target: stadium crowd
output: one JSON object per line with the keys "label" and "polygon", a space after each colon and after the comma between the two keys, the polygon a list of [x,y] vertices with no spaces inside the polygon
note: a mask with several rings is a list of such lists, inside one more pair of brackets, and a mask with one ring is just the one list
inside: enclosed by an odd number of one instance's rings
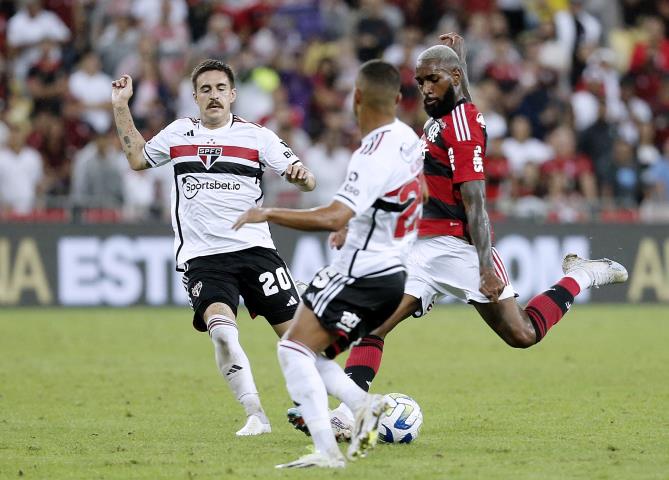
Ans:
{"label": "stadium crowd", "polygon": [[203,57],[226,60],[236,72],[237,100],[232,110],[243,118],[266,125],[286,141],[316,175],[319,188],[304,195],[269,172],[264,177],[267,205],[312,206],[328,202],[341,182],[351,152],[359,141],[350,110],[350,94],[358,65],[371,58],[383,58],[399,67],[403,80],[402,119],[421,133],[426,117],[413,76],[416,57],[425,47],[438,43],[438,34],[454,31],[465,36],[472,97],[486,120],[488,136],[486,167],[490,210],[495,217],[528,217],[550,221],[669,221],[669,0],[272,0],[40,0],[0,1],[0,218],[7,220],[98,221],[163,221],[169,217],[169,193],[174,178],[168,168],[131,171],[117,141],[111,114],[111,80],[130,73],[136,85],[130,108],[142,134],[148,139],[174,118],[197,115],[189,72]]}

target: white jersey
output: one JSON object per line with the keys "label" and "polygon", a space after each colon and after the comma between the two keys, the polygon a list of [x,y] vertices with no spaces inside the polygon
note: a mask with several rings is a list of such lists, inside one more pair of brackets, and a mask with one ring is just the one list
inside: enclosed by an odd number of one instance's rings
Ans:
{"label": "white jersey", "polygon": [[144,149],[144,157],[151,166],[156,167],[171,161],[174,169],[174,181],[171,194],[172,222],[175,234],[175,253],[177,269],[182,270],[185,262],[196,257],[242,250],[253,247],[275,248],[267,223],[246,224],[237,232],[231,228],[236,219],[248,209],[262,204],[261,180],[265,168],[269,167],[281,176],[289,165],[299,162],[298,158],[278,136],[270,130],[232,115],[228,125],[215,129],[204,128],[198,119],[185,118],[176,120],[147,142]]}
{"label": "white jersey", "polygon": [[353,153],[348,169],[346,179],[334,198],[352,209],[356,215],[349,221],[347,237],[339,257],[332,266],[340,273],[355,278],[388,275],[404,269],[404,260],[417,235],[417,222],[422,212],[421,174],[423,166],[423,158],[420,139],[409,126],[396,119],[393,123],[375,129],[362,139],[361,147]]}

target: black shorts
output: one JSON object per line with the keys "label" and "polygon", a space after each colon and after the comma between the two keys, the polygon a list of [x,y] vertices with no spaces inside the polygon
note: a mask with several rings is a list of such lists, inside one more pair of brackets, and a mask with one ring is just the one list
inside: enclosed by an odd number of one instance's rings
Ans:
{"label": "black shorts", "polygon": [[323,327],[337,335],[337,340],[325,352],[330,359],[348,348],[353,342],[369,333],[384,322],[398,307],[402,298],[407,275],[403,271],[384,276],[354,279],[336,272],[329,267],[325,267],[318,272],[303,295],[304,304],[313,311]]}
{"label": "black shorts", "polygon": [[272,326],[292,319],[300,300],[299,295],[287,266],[275,250],[261,247],[254,247],[249,249],[234,252],[198,257],[187,262],[187,268],[183,279],[188,293],[190,304],[194,311],[193,325],[196,330],[203,332],[207,331],[203,315],[207,308],[214,303],[223,303],[229,306],[236,316],[240,294],[252,316],[263,315]]}

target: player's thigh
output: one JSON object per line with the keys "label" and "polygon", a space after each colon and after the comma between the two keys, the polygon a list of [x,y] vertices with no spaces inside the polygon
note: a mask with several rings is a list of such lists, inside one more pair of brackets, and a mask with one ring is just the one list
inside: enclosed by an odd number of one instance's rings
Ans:
{"label": "player's thigh", "polygon": [[[466,302],[488,303],[490,301],[479,291],[480,283],[480,275],[478,255],[474,246],[459,238],[450,236],[443,236],[418,241],[408,261],[409,275],[406,292],[421,299],[424,309],[427,298],[417,289],[411,287],[419,280],[428,287],[428,293],[432,291],[437,292],[436,296],[449,295]],[[497,252],[493,248],[493,257],[495,264],[495,270],[498,275],[505,283],[505,287],[499,298],[502,299],[515,297],[515,293],[506,273],[503,263]]]}
{"label": "player's thigh", "polygon": [[328,356],[333,357],[347,348],[351,343],[370,332],[384,322],[397,308],[402,298],[406,276],[404,271],[379,277],[354,279],[339,273],[327,267],[318,272],[303,295],[304,304],[313,311],[322,326],[327,330],[336,333],[336,342],[326,350]]}
{"label": "player's thigh", "polygon": [[239,263],[233,254],[220,254],[203,257],[199,257],[188,262],[188,269],[183,276],[183,281],[187,291],[190,304],[194,312],[193,325],[196,330],[203,332],[207,331],[207,323],[205,319],[214,314],[220,314],[226,316],[236,317],[239,299],[239,288],[237,278],[237,270]]}
{"label": "player's thigh", "polygon": [[317,354],[325,350],[335,339],[335,333],[329,330],[324,327],[311,309],[302,303],[298,307],[296,311],[294,320],[289,325],[285,338],[301,343]]}
{"label": "player's thigh", "polygon": [[287,266],[275,250],[257,247],[244,251],[244,267],[239,278],[240,292],[250,313],[254,316],[261,315],[273,326],[281,324],[291,320],[295,314],[297,307],[300,302],[300,296]]}

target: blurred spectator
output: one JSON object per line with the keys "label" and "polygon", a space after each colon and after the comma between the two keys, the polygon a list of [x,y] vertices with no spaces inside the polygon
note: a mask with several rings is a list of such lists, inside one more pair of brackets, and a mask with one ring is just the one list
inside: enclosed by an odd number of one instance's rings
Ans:
{"label": "blurred spectator", "polygon": [[161,0],[159,4],[160,16],[158,23],[150,28],[149,33],[151,39],[157,46],[158,62],[161,78],[172,91],[176,91],[177,86],[181,79],[188,61],[189,49],[189,32],[185,19],[176,20],[172,14],[172,9],[177,7],[178,2],[171,0]]}
{"label": "blurred spectator", "polygon": [[52,199],[58,202],[55,197],[65,196],[69,194],[72,154],[79,141],[86,138],[90,133],[87,128],[83,128],[76,124],[67,124],[62,119],[52,113],[43,111],[37,114],[33,119],[32,123],[33,129],[26,141],[29,145],[39,151],[43,159],[45,182],[44,190],[47,195],[47,202]]}
{"label": "blurred spectator", "polygon": [[120,147],[114,129],[107,132],[98,133],[92,141],[76,154],[72,170],[72,182],[70,194],[71,203],[79,208],[94,208],[111,209],[120,208],[123,204],[123,181],[125,173],[129,168],[127,161]]}
{"label": "blurred spectator", "polygon": [[387,19],[384,14],[384,2],[381,0],[362,0],[361,5],[361,16],[358,21],[355,30],[355,35],[358,59],[362,62],[372,59],[381,57],[384,50],[390,46],[393,42],[393,28]]}
{"label": "blurred spectator", "polygon": [[167,20],[170,25],[181,25],[187,23],[188,7],[185,0],[132,0],[131,12],[135,19],[141,23],[144,29],[152,29],[160,24],[166,11],[169,11]]}
{"label": "blurred spectator", "polygon": [[569,8],[556,13],[554,17],[557,37],[567,51],[571,52],[570,82],[573,87],[577,84],[583,71],[588,54],[599,45],[601,34],[601,24],[596,18],[585,10],[584,6],[585,0],[569,0]]}
{"label": "blurred spectator", "polygon": [[666,37],[665,27],[662,21],[653,16],[647,16],[642,20],[641,33],[646,39],[636,43],[633,49],[629,69],[630,73],[634,76],[637,95],[651,104],[659,93],[663,76],[669,73],[669,42]]}
{"label": "blurred spectator", "polygon": [[67,73],[60,59],[60,51],[52,40],[44,39],[40,45],[40,56],[29,70],[26,83],[27,89],[33,100],[33,114],[37,114],[44,111],[57,115],[61,115],[62,103],[65,98],[68,91]]}
{"label": "blurred spectator", "polygon": [[601,195],[611,199],[614,182],[613,147],[617,137],[616,125],[610,121],[607,112],[607,103],[602,99],[599,103],[598,115],[596,121],[590,126],[581,132],[579,138],[579,151],[585,155],[592,159],[594,170],[601,193]]}
{"label": "blurred spectator", "polygon": [[351,153],[349,149],[345,147],[346,143],[344,129],[346,121],[343,115],[337,111],[326,114],[325,121],[325,129],[316,142],[304,153],[303,162],[311,169],[318,180],[317,188],[310,195],[303,195],[304,202],[309,206],[328,205],[336,192],[343,183]]}
{"label": "blurred spectator", "polygon": [[491,206],[492,210],[499,210],[503,200],[509,196],[510,190],[510,169],[508,160],[503,151],[501,139],[497,138],[490,141],[486,150],[485,170],[486,178],[486,200]]}
{"label": "blurred spectator", "polygon": [[661,204],[665,204],[665,208],[669,210],[669,140],[664,143],[663,153],[658,160],[653,165],[643,172],[642,177],[643,182],[646,188],[645,202],[651,202],[656,205]]}
{"label": "blurred spectator", "polygon": [[92,127],[96,132],[101,133],[109,130],[112,122],[111,111],[111,78],[101,71],[101,66],[99,58],[96,53],[89,51],[82,56],[77,70],[72,73],[69,80],[69,92],[76,105],[80,119]]}
{"label": "blurred spectator", "polygon": [[25,124],[10,123],[8,127],[11,132],[6,146],[0,148],[0,212],[19,215],[27,215],[38,206],[39,198],[43,190],[44,175],[41,156],[37,151],[26,144],[26,140],[31,128]]}
{"label": "blurred spectator", "polygon": [[655,137],[655,130],[652,123],[649,122],[640,124],[640,136],[639,141],[636,147],[636,155],[638,159],[640,168],[646,168],[653,165],[660,159],[661,155],[659,150],[654,143]]}
{"label": "blurred spectator", "polygon": [[95,50],[100,57],[103,71],[109,75],[113,75],[121,61],[132,51],[136,49],[140,38],[140,33],[134,24],[133,17],[127,13],[122,12],[112,16],[112,22],[105,27],[100,36],[94,42]]}
{"label": "blurred spectator", "polygon": [[507,121],[503,113],[501,101],[501,93],[496,82],[489,79],[480,82],[473,90],[472,96],[479,110],[484,116],[488,138],[494,139],[503,137],[507,135]]}
{"label": "blurred spectator", "polygon": [[544,163],[541,167],[541,173],[547,183],[549,197],[572,197],[572,193],[578,194],[588,201],[591,205],[596,203],[597,195],[597,186],[593,170],[591,159],[577,152],[574,132],[565,125],[550,133],[548,141],[554,153],[551,159]]}
{"label": "blurred spectator", "polygon": [[[295,154],[306,163],[307,161],[305,155],[311,145],[309,137],[300,127],[301,121],[300,114],[286,103],[277,103],[272,116],[266,121],[265,126],[276,133],[283,141],[290,145]],[[302,192],[296,189],[276,175],[267,175],[263,179],[265,185],[264,190],[268,204],[275,204],[287,207],[298,207],[301,203]]]}
{"label": "blurred spectator", "polygon": [[199,39],[195,45],[195,55],[199,57],[219,59],[225,61],[239,52],[241,48],[241,42],[232,27],[232,19],[225,14],[219,13],[210,16],[207,25],[206,34]]}
{"label": "blurred spectator", "polygon": [[520,176],[524,170],[527,163],[533,163],[537,165],[541,165],[551,157],[552,153],[549,147],[543,142],[535,138],[531,137],[531,127],[527,118],[519,115],[513,118],[510,130],[511,136],[503,141],[501,145],[501,154],[508,159],[510,171],[513,175]]}
{"label": "blurred spectator", "polygon": [[70,39],[70,30],[56,14],[43,8],[41,0],[20,0],[21,9],[9,19],[7,26],[7,41],[9,57],[14,59],[14,73],[20,79],[24,79],[30,66],[40,55],[38,47],[43,40],[48,39],[60,44]]}
{"label": "blurred spectator", "polygon": [[636,43],[634,46],[630,63],[630,70],[637,73],[645,68],[653,69],[662,72],[669,72],[669,39],[666,38],[665,26],[662,19],[653,15],[648,15],[643,21],[642,27],[645,37],[642,41]]}
{"label": "blurred spectator", "polygon": [[634,79],[629,74],[621,79],[620,88],[620,95],[621,101],[618,107],[620,108],[613,114],[609,113],[610,118],[618,122],[620,135],[630,143],[636,143],[639,137],[638,124],[651,122],[654,116],[651,109],[647,102],[636,96]]}
{"label": "blurred spectator", "polygon": [[632,208],[638,206],[640,188],[638,164],[633,146],[622,140],[617,140],[614,145],[614,155],[615,181],[613,189],[615,204],[627,208]]}

